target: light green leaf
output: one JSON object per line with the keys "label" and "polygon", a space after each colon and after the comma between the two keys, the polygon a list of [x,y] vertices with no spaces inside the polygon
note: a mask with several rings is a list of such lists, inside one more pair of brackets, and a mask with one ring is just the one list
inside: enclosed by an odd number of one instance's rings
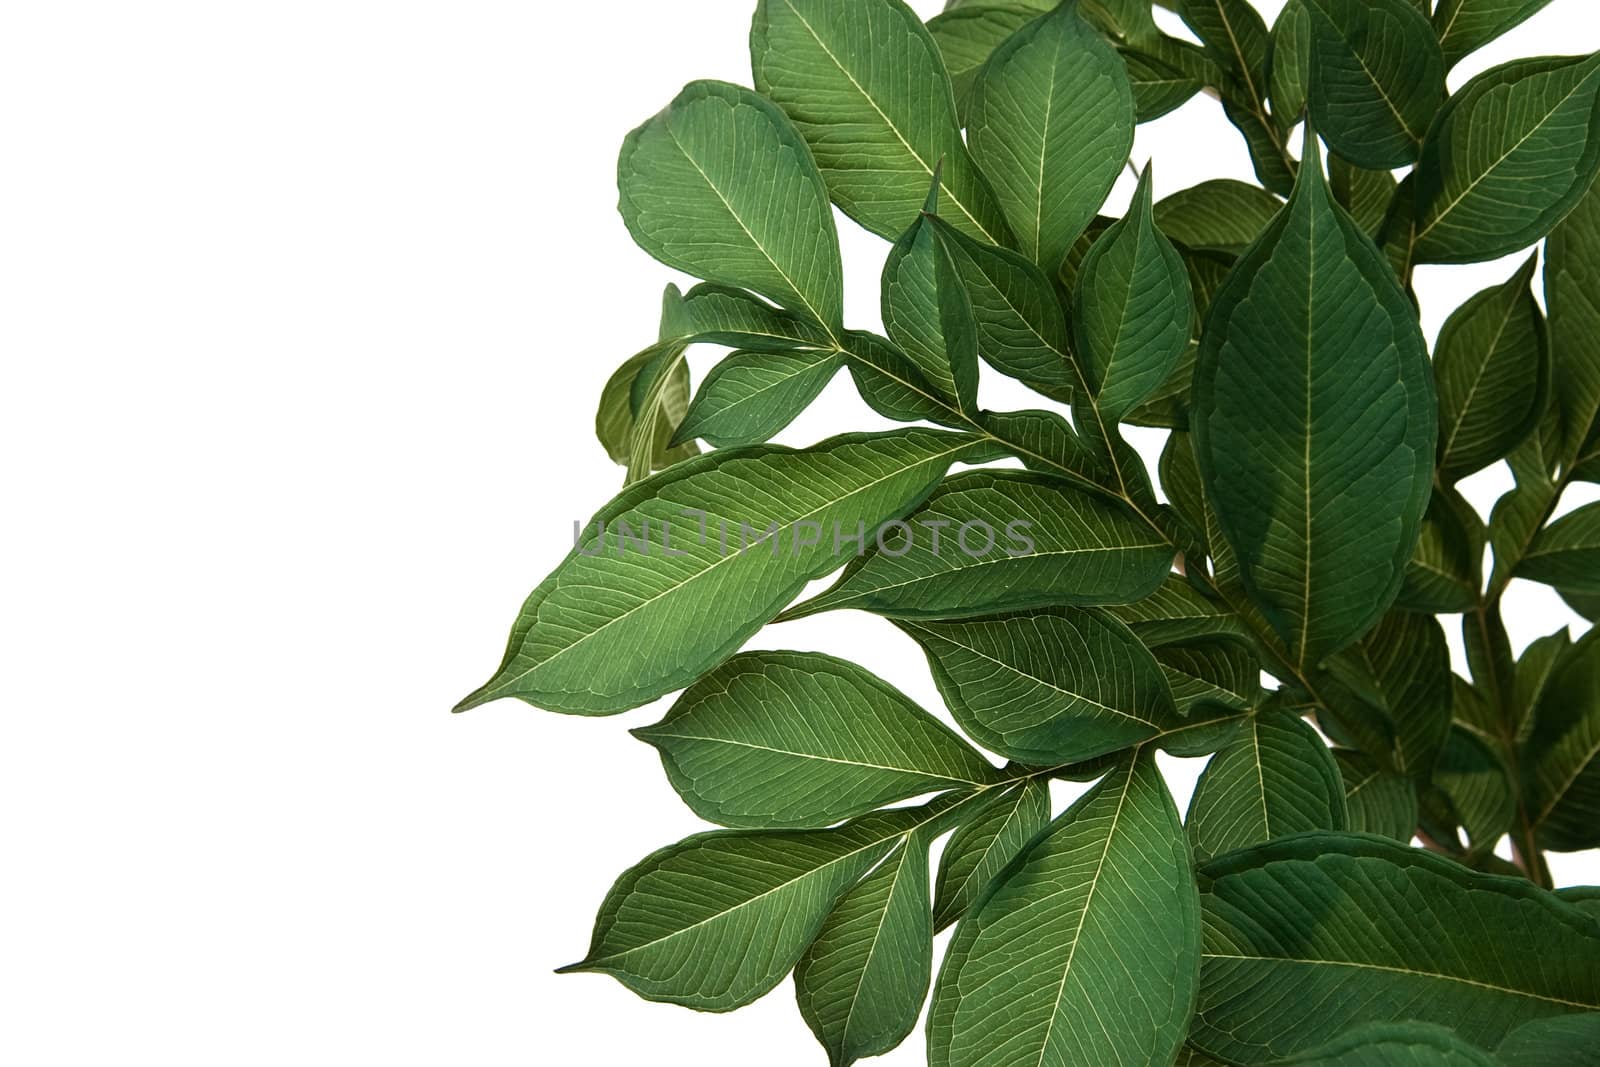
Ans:
{"label": "light green leaf", "polygon": [[1398,167],[1416,162],[1427,127],[1446,97],[1444,57],[1426,16],[1409,0],[1300,0],[1314,18],[1310,115],[1318,130],[1333,150],[1357,165],[1377,169]]}
{"label": "light green leaf", "polygon": [[1349,750],[1335,749],[1333,754],[1344,782],[1348,829],[1353,832],[1374,834],[1409,843],[1414,835],[1418,821],[1418,797],[1414,783],[1404,776],[1383,770],[1369,756]]}
{"label": "light green leaf", "polygon": [[983,66],[998,46],[1023,26],[1039,16],[1039,8],[1000,3],[965,6],[946,11],[928,21],[927,29],[939,47],[952,82],[958,109],[965,125],[971,89]]}
{"label": "light green leaf", "polygon": [[[841,558],[832,541],[836,529],[850,534],[911,510],[933,489],[950,464],[989,455],[989,446],[969,436],[909,428],[881,434],[845,434],[803,451],[770,446],[720,452],[688,460],[624,492],[585,526],[574,552],[529,597],[513,629],[505,660],[492,679],[457,706],[460,711],[503,697],[517,697],[537,706],[580,714],[614,714],[682,688],[732,653],[812,580],[836,568]],[[777,496],[761,489],[776,482],[786,486]]]}
{"label": "light green leaf", "polygon": [[881,314],[888,336],[935,387],[942,398],[968,414],[977,413],[978,339],[973,309],[954,262],[930,219],[934,205],[935,188],[924,211],[894,245],[884,267],[881,289]]}
{"label": "light green leaf", "polygon": [[1537,258],[1532,256],[1506,284],[1479,292],[1449,317],[1439,336],[1434,363],[1440,402],[1439,468],[1441,477],[1450,482],[1473,473],[1506,456],[1535,429],[1549,404],[1550,360],[1544,317],[1530,289]]}
{"label": "light green leaf", "polygon": [[1185,823],[1197,863],[1227,852],[1309,830],[1342,830],[1346,824],[1345,795],[1340,773],[1329,750],[1309,724],[1275,707],[1253,716],[1234,741],[1214,756],[1197,782]]}
{"label": "light green leaf", "polygon": [[968,139],[973,155],[992,184],[1021,252],[1053,274],[1109,194],[1131,149],[1135,122],[1132,95],[1123,62],[1109,44],[1080,17],[1075,4],[1064,4],[1021,29],[997,48],[973,86],[968,115]]}
{"label": "light green leaf", "polygon": [[1217,251],[1231,255],[1241,254],[1255,241],[1283,207],[1282,200],[1258,186],[1230,179],[1213,179],[1180,191],[1159,201],[1154,208],[1155,221],[1161,232],[1172,240],[1189,249]]}
{"label": "light green leaf", "polygon": [[1150,594],[1170,569],[1171,547],[1124,509],[1053,479],[1019,471],[970,471],[947,479],[918,511],[874,537],[869,526],[867,554],[852,561],[834,586],[786,614],[786,619],[848,607],[897,618],[953,618],[1054,606],[1126,603]]}
{"label": "light green leaf", "polygon": [[1046,395],[1065,401],[1071,398],[1075,377],[1071,369],[1067,328],[1061,305],[1048,279],[1029,260],[1014,252],[977,242],[937,218],[932,223],[952,261],[956,264],[977,326],[979,355],[995,369],[1020,380]]}
{"label": "light green leaf", "polygon": [[803,310],[832,332],[842,329],[843,294],[840,255],[826,189],[803,139],[778,109],[753,91],[720,82],[692,82],[665,110],[627,136],[618,165],[621,213],[639,246],[667,265],[712,281],[751,288],[794,310]]}
{"label": "light green leaf", "polygon": [[1096,241],[1080,270],[1074,320],[1078,353],[1094,395],[1093,400],[1106,423],[1117,423],[1168,378],[1191,337],[1193,306],[1186,270],[1175,249],[1156,227],[1152,209],[1151,170],[1146,168],[1127,216],[1112,226]]}
{"label": "light green leaf", "polygon": [[[1572,460],[1575,469],[1581,465],[1577,458],[1588,454],[1590,464],[1600,464],[1600,184],[1596,185],[1552,233],[1546,247],[1545,285],[1553,360],[1553,392],[1560,415],[1560,458]],[[1600,481],[1600,470],[1584,476]]]}
{"label": "light green leaf", "polygon": [[[1361,1023],[1414,1021],[1452,1026],[1468,1042],[1491,1048],[1519,1025],[1537,1019],[1596,1009],[1600,1002],[1600,924],[1525,881],[1475,873],[1435,855],[1374,836],[1305,834],[1220,858],[1200,869],[1205,936],[1200,1001],[1191,1043],[1222,1061],[1245,1064],[1266,1063],[1310,1050]],[[1484,931],[1515,931],[1515,953],[1485,939]]]}
{"label": "light green leaf", "polygon": [[1591,629],[1571,650],[1542,691],[1525,757],[1532,778],[1527,784],[1530,815],[1538,830],[1540,845],[1553,851],[1564,852],[1600,847],[1600,630]]}
{"label": "light green leaf", "polygon": [[1496,1062],[1502,1067],[1549,1067],[1559,1064],[1569,1067],[1600,1067],[1600,1012],[1540,1020],[1526,1024],[1514,1031],[1496,1048]]}
{"label": "light green leaf", "polygon": [[940,931],[966,914],[975,902],[982,898],[1011,861],[1050,823],[1050,796],[1047,782],[1040,778],[1030,778],[1002,792],[980,812],[973,815],[952,834],[943,851],[935,883],[934,928]]}
{"label": "light green leaf", "polygon": [[1237,559],[1244,585],[1301,665],[1312,665],[1361,636],[1398,595],[1430,496],[1437,421],[1431,370],[1415,312],[1377,248],[1332,201],[1312,141],[1291,202],[1238,264],[1211,306],[1196,365],[1192,423],[1208,500]]}
{"label": "light green leaf", "polygon": [[929,1067],[1066,1067],[1077,1064],[1139,1066],[1172,1062],[1182,1044],[1192,1008],[1200,931],[1189,856],[1175,807],[1153,760],[1147,756],[1126,761],[1054,823],[959,926],[936,983],[928,1031]]}
{"label": "light green leaf", "polygon": [[862,1057],[880,1055],[898,1046],[915,1028],[931,978],[933,932],[929,894],[928,842],[920,833],[907,838],[884,862],[838,902],[795,968],[795,989],[802,1016],[828,1054],[833,1067],[846,1067]]}
{"label": "light green leaf", "polygon": [[1176,724],[1178,713],[1159,663],[1128,628],[1103,612],[1066,608],[959,621],[900,621],[897,625],[922,646],[946,703],[964,731],[981,745],[1020,763],[1039,766],[1074,763],[1133,747]]}
{"label": "light green leaf", "polygon": [[1522,59],[1497,67],[1473,79],[1447,102],[1428,134],[1417,170],[1417,223],[1414,260],[1420,263],[1460,263],[1485,261],[1515,252],[1541,239],[1567,214],[1590,186],[1600,165],[1600,54],[1592,57]]}
{"label": "light green leaf", "polygon": [[938,47],[919,17],[900,0],[759,0],[749,40],[756,88],[787,113],[813,150],[835,204],[864,227],[891,240],[899,237],[916,218],[936,169],[942,167],[939,199],[949,221],[965,232],[993,244],[1011,244],[1011,236],[991,190],[969,156],[957,122],[953,93]]}
{"label": "light green leaf", "polygon": [[1600,503],[1587,505],[1561,518],[1538,534],[1516,572],[1518,576],[1552,585],[1582,595],[1600,595]]}
{"label": "light green leaf", "polygon": [[737,351],[724,359],[708,374],[683,418],[673,439],[680,442],[702,439],[720,449],[764,443],[794,420],[828,384],[844,361],[838,353],[824,350],[797,350],[788,352]]}
{"label": "light green leaf", "polygon": [[799,315],[771,306],[744,290],[710,283],[703,283],[692,288],[683,298],[681,308],[672,315],[670,332],[664,315],[663,337],[687,343],[711,343],[733,348],[767,352],[788,351],[800,348],[830,348],[835,341],[827,329]]}
{"label": "light green leaf", "polygon": [[1452,65],[1527,19],[1549,4],[1551,0],[1440,0],[1433,18],[1445,59]]}
{"label": "light green leaf", "polygon": [[741,828],[799,829],[824,827],[873,810],[885,804],[940,790],[980,787],[997,781],[998,772],[954,733],[891,686],[856,665],[818,653],[762,651],[738,654],[686,690],[661,722],[633,733],[658,749],[672,785],[695,812],[712,823]]}
{"label": "light green leaf", "polygon": [[[681,357],[684,346],[674,341],[651,346],[626,361],[610,378],[603,389],[596,416],[596,434],[614,462],[641,472],[640,476],[666,467],[697,452],[693,445],[673,444],[674,433],[688,406],[690,385],[688,367]],[[659,374],[663,363],[667,369],[667,377],[653,404],[640,412],[648,422],[647,430],[635,414],[631,398],[635,385],[653,366]],[[636,456],[634,450],[636,439],[649,445]]]}
{"label": "light green leaf", "polygon": [[1313,1050],[1273,1062],[1284,1065],[1315,1065],[1319,1067],[1497,1067],[1498,1061],[1495,1057],[1458,1037],[1453,1030],[1439,1025],[1409,1022],[1386,1022],[1354,1027],[1339,1037]]}
{"label": "light green leaf", "polygon": [[876,813],[831,830],[788,832],[716,831],[693,836],[653,854],[619,877],[602,904],[586,959],[561,970],[609,973],[641,997],[706,1011],[725,1012],[749,1004],[774,988],[797,963],[844,892],[908,836],[948,819],[953,808],[973,801],[968,797],[945,796],[920,809]]}

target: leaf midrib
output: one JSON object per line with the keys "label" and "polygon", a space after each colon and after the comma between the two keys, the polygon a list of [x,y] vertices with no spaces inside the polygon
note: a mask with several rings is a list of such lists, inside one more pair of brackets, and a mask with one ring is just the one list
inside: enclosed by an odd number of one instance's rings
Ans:
{"label": "leaf midrib", "polygon": [[1354,961],[1307,959],[1294,957],[1236,954],[1202,951],[1202,960],[1227,960],[1262,963],[1282,963],[1318,967],[1337,967],[1396,974],[1418,978],[1463,984],[1490,991],[1590,1011],[1600,1010],[1600,1002],[1588,1003],[1498,985],[1460,976],[1396,966]]}
{"label": "leaf midrib", "polygon": [[923,769],[872,763],[868,761],[830,756],[774,747],[736,739],[656,730],[644,731],[644,736],[651,739],[658,738],[721,744],[767,752],[778,755],[900,774],[921,778],[947,782],[960,786],[982,786],[988,783],[971,779],[967,779]]}

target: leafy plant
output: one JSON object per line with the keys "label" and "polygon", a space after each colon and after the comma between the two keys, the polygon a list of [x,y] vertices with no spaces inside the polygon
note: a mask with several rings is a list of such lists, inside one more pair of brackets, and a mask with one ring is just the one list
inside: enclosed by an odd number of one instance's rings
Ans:
{"label": "leafy plant", "polygon": [[[1600,504],[1553,519],[1571,483],[1600,480],[1600,56],[1518,59],[1445,91],[1452,65],[1545,5],[1531,0],[1291,0],[1271,28],[1245,0],[1179,0],[1174,6],[1200,45],[1169,35],[1137,0],[958,0],[926,25],[899,0],[759,0],[750,37],[755,89],[697,81],[627,138],[619,161],[620,213],[643,250],[704,283],[666,292],[659,336],[606,385],[596,430],[628,481],[521,609],[501,669],[459,709],[510,696],[556,712],[611,716],[682,689],[664,720],[639,731],[693,811],[723,827],[664,848],[622,875],[602,905],[582,971],[607,972],[644,997],[717,1012],[751,1003],[792,973],[801,1012],[836,1066],[891,1050],[914,1028],[931,985],[928,1054],[937,1067],[1090,1064],[1553,1064],[1590,1062],[1600,1044],[1600,888],[1553,889],[1544,854],[1600,847],[1600,637],[1557,632],[1514,654],[1500,608],[1513,579],[1548,583],[1591,620],[1600,608]],[[1133,145],[1134,129],[1206,89],[1249,147],[1260,184],[1214,180],[1156,202],[1148,167],[1122,219],[1099,215]],[[880,614],[918,643],[963,737],[862,667],[816,653],[738,650],[769,622],[848,608]],[[1538,256],[1455,311],[1429,354],[1410,281],[1416,264],[1486,262],[1543,241],[1543,305],[1536,299]],[[884,336],[847,327],[833,207],[891,242],[881,282]],[[905,428],[846,434],[798,450],[768,444],[844,369],[871,410]],[[1459,493],[1459,480],[1507,458],[1516,481],[1485,523]],[[1153,754],[1212,757],[1181,820]],[[977,401],[981,366],[1036,389],[1038,410],[995,412]],[[1119,429],[1124,423],[1170,430],[1156,484]],[[707,343],[732,350],[691,396],[685,350]],[[1453,674],[1440,615],[1460,615],[1471,677]],[[1052,819],[1050,779],[1097,783]],[[932,939],[956,925],[935,981]],[[831,588],[795,605],[807,584],[838,570]]]}

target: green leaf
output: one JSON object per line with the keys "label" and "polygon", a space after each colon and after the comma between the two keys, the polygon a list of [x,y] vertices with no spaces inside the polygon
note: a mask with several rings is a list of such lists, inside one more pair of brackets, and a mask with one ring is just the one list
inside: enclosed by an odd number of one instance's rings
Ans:
{"label": "green leaf", "polygon": [[1171,62],[1174,53],[1181,54],[1192,49],[1186,42],[1164,38],[1144,45],[1122,45],[1118,50],[1125,64],[1134,102],[1136,120],[1140,123],[1150,122],[1171,112],[1184,104],[1204,88],[1204,83],[1190,71],[1191,64],[1175,64]]}
{"label": "green leaf", "polygon": [[1243,641],[1221,637],[1206,637],[1164,644],[1151,650],[1165,673],[1180,715],[1187,717],[1207,715],[1218,709],[1233,713],[1245,712],[1256,706],[1260,692],[1261,665],[1251,647]]}
{"label": "green leaf", "polygon": [[959,113],[964,120],[968,111],[970,92],[983,66],[998,46],[1023,26],[1038,17],[1039,9],[1013,4],[981,4],[948,10],[928,21],[927,29],[939,48],[952,83]]}
{"label": "green leaf", "polygon": [[1418,823],[1418,796],[1413,782],[1404,776],[1384,770],[1368,756],[1351,750],[1337,749],[1333,753],[1344,783],[1348,830],[1354,832],[1375,834],[1407,843],[1411,841]]}
{"label": "green leaf", "polygon": [[1152,759],[1143,757],[1126,761],[1054,823],[959,926],[936,983],[928,1029],[929,1067],[999,1067],[1003,1065],[1136,1064],[1171,1063],[1183,1041],[1195,995],[1194,982],[1200,935],[1194,883],[1178,814]]}
{"label": "green leaf", "polygon": [[938,47],[919,17],[900,0],[759,0],[749,40],[756,88],[784,110],[810,145],[835,203],[862,226],[892,241],[917,217],[937,168],[941,168],[940,199],[950,221],[965,232],[993,244],[1011,244],[1011,236],[992,191],[969,156],[957,122],[953,93]]}
{"label": "green leaf", "polygon": [[[1282,840],[1215,860],[1200,870],[1205,936],[1200,1001],[1191,1043],[1222,1061],[1245,1064],[1265,1063],[1311,1050],[1360,1023],[1416,1021],[1451,1026],[1468,1042],[1491,1048],[1522,1023],[1600,1006],[1600,970],[1593,965],[1600,948],[1600,924],[1526,881],[1474,873],[1444,858],[1377,837],[1318,833]],[[1516,952],[1485,938],[1485,931],[1515,931]]]}
{"label": "green leaf", "polygon": [[1247,0],[1179,0],[1176,11],[1201,41],[1212,58],[1239,81],[1249,100],[1260,101],[1266,99],[1268,57],[1271,43],[1269,31],[1259,15]]}
{"label": "green leaf", "polygon": [[1473,79],[1447,102],[1428,134],[1418,166],[1416,263],[1460,263],[1486,261],[1514,252],[1541,239],[1568,213],[1589,187],[1600,164],[1600,54],[1592,57],[1523,59],[1499,66]]}
{"label": "green leaf", "polygon": [[1054,272],[1111,191],[1132,148],[1135,122],[1132,93],[1121,58],[1079,15],[1075,4],[1064,4],[1025,26],[997,48],[973,86],[968,115],[968,140],[973,155],[992,184],[1021,252],[1050,272]]}
{"label": "green leaf", "polygon": [[1440,334],[1434,362],[1440,405],[1439,467],[1441,477],[1452,483],[1505,457],[1535,429],[1549,404],[1550,360],[1544,317],[1530,289],[1538,257],[1531,257],[1506,284],[1479,292],[1449,317]]}
{"label": "green leaf", "polygon": [[842,365],[842,356],[832,351],[798,350],[789,352],[738,351],[723,359],[707,376],[682,419],[674,439],[679,442],[702,439],[720,449],[764,443],[787,426],[816,398]]}
{"label": "green leaf", "polygon": [[1077,347],[1097,407],[1106,423],[1115,423],[1162,384],[1170,374],[1190,340],[1193,308],[1186,270],[1175,249],[1154,225],[1150,169],[1146,168],[1127,216],[1108,229],[1095,243],[1080,270],[1074,319]]}
{"label": "green leaf", "polygon": [[978,335],[973,309],[956,267],[930,219],[934,204],[935,187],[925,210],[895,244],[886,262],[882,279],[881,315],[888,335],[948,403],[969,414],[977,411],[978,357]]}
{"label": "green leaf", "polygon": [[980,470],[952,476],[909,518],[868,539],[870,551],[850,563],[835,586],[787,613],[786,618],[854,607],[901,620],[964,617],[1044,607],[1125,603],[1149,595],[1169,570],[1172,550],[1159,536],[1118,506],[1052,479],[1024,472]]}
{"label": "green leaf", "polygon": [[1336,154],[1329,154],[1329,172],[1330,186],[1338,203],[1347,211],[1362,230],[1376,240],[1381,233],[1398,189],[1398,183],[1388,170],[1370,170],[1359,167]]}
{"label": "green leaf", "polygon": [[780,352],[803,348],[830,348],[836,341],[827,329],[797,314],[773,307],[741,289],[707,283],[692,288],[683,298],[681,307],[672,315],[670,332],[664,315],[663,339],[673,339],[686,343],[709,343],[753,351]]}
{"label": "green leaf", "polygon": [[[673,444],[674,433],[688,406],[690,385],[688,367],[681,357],[684,345],[672,342],[651,346],[626,361],[605,384],[596,416],[596,434],[614,462],[639,471],[641,475],[664,468],[697,452],[693,445]],[[641,413],[648,422],[648,429],[641,429],[641,420],[634,412],[631,397],[635,384],[655,365],[657,374],[664,363],[670,368],[656,403]],[[649,446],[635,456],[636,438]]]}
{"label": "green leaf", "polygon": [[1530,816],[1537,827],[1540,845],[1558,853],[1600,847],[1600,630],[1591,629],[1571,650],[1544,688],[1536,711],[1532,735],[1527,744],[1525,758],[1531,774],[1527,784]]}
{"label": "green leaf", "polygon": [[608,893],[598,915],[587,957],[561,971],[609,973],[641,997],[713,1012],[729,1011],[750,1003],[774,988],[799,960],[842,895],[909,835],[947,819],[953,806],[972,802],[967,798],[944,797],[921,809],[877,813],[830,830],[795,832],[717,831],[696,835],[654,853],[622,875]]}
{"label": "green leaf", "polygon": [[1269,61],[1269,93],[1272,115],[1279,129],[1286,133],[1305,115],[1311,89],[1311,71],[1314,27],[1311,14],[1302,0],[1287,0],[1272,28]]}
{"label": "green leaf", "polygon": [[1343,830],[1346,820],[1344,785],[1329,749],[1309,724],[1273,707],[1253,717],[1233,742],[1213,757],[1196,784],[1185,824],[1198,863],[1223,853],[1309,830]]}
{"label": "green leaf", "polygon": [[952,834],[943,851],[935,883],[934,929],[942,930],[966,914],[977,900],[982,898],[1011,861],[1050,823],[1050,799],[1047,781],[1032,777],[999,793],[982,811],[972,816]]}
{"label": "green leaf", "polygon": [[1193,587],[1185,577],[1175,574],[1168,576],[1157,590],[1149,596],[1130,604],[1109,608],[1110,612],[1129,625],[1144,642],[1152,647],[1195,638],[1218,636],[1246,639],[1248,634],[1233,611],[1220,600],[1209,599]]}
{"label": "green leaf", "polygon": [[1556,890],[1556,896],[1587,914],[1600,918],[1600,886],[1576,886]]}
{"label": "green leaf", "polygon": [[[766,445],[690,459],[624,492],[585,526],[575,549],[530,597],[514,626],[505,659],[493,678],[457,706],[461,711],[505,696],[554,710],[583,714],[615,714],[690,684],[738,648],[812,580],[833,570],[841,559],[831,539],[836,529],[851,534],[913,509],[931,491],[951,463],[989,455],[989,445],[965,435],[912,429],[876,434],[843,435],[802,451]],[[774,483],[785,486],[781,495],[763,491]]]}
{"label": "green leaf", "polygon": [[1557,1063],[1571,1067],[1600,1067],[1600,1014],[1590,1013],[1541,1020],[1526,1024],[1514,1031],[1497,1048],[1495,1061],[1502,1067],[1548,1067]]}
{"label": "green leaf", "polygon": [[1127,627],[1101,611],[1065,609],[956,621],[901,621],[897,624],[923,648],[943,698],[964,731],[984,747],[1021,763],[1040,766],[1080,762],[1136,746],[1175,724],[1179,715],[1160,665]]}
{"label": "green leaf", "polygon": [[1516,571],[1517,576],[1552,585],[1582,595],[1600,595],[1600,503],[1587,505],[1559,519],[1538,534]]}
{"label": "green leaf", "polygon": [[905,422],[926,421],[958,427],[970,426],[970,420],[958,412],[916,365],[889,340],[861,331],[847,331],[843,348],[849,371],[862,398],[875,412],[891,420]]}
{"label": "green leaf", "polygon": [[1017,253],[975,241],[938,218],[931,222],[958,271],[977,326],[978,354],[996,370],[1020,380],[1048,396],[1065,401],[1070,400],[1075,379],[1071,369],[1067,328],[1061,305],[1049,281],[1034,264]]}
{"label": "green leaf", "polygon": [[1550,3],[1550,0],[1440,0],[1432,18],[1446,61],[1452,65],[1527,19]]}
{"label": "green leaf", "polygon": [[1431,369],[1414,310],[1375,246],[1332,201],[1312,140],[1291,202],[1238,264],[1211,305],[1195,369],[1193,431],[1208,500],[1237,559],[1244,585],[1301,665],[1311,665],[1350,643],[1373,625],[1398,595],[1431,492],[1436,425]]}
{"label": "green leaf", "polygon": [[1453,1030],[1443,1026],[1411,1022],[1359,1025],[1316,1049],[1275,1062],[1284,1065],[1300,1064],[1321,1067],[1497,1067],[1499,1061],[1493,1056],[1456,1036]]}
{"label": "green leaf", "polygon": [[[1600,185],[1584,196],[1564,221],[1554,229],[1546,246],[1545,284],[1553,361],[1553,393],[1560,416],[1561,441],[1559,455],[1570,460],[1583,455],[1600,456]],[[1600,477],[1600,471],[1586,475],[1592,480]]]}
{"label": "green leaf", "polygon": [[1450,727],[1454,693],[1449,650],[1442,626],[1434,616],[1392,610],[1369,634],[1330,664],[1330,669],[1370,704],[1382,711],[1393,727],[1393,761],[1395,769],[1425,782],[1431,774]]}
{"label": "green leaf", "polygon": [[840,255],[826,189],[805,143],[780,110],[752,91],[718,81],[691,82],[665,110],[629,134],[617,165],[622,215],[639,246],[667,265],[709,280],[752,288],[790,309],[804,311],[829,330],[842,330],[843,291]]}
{"label": "green leaf", "polygon": [[1488,852],[1511,827],[1516,815],[1516,803],[1504,763],[1481,735],[1460,725],[1453,726],[1440,753],[1433,775],[1434,781],[1449,799],[1456,819],[1465,830],[1475,851]]}
{"label": "green leaf", "polygon": [[661,722],[633,733],[658,749],[671,784],[698,815],[720,825],[743,828],[800,829],[825,827],[893,802],[940,790],[980,787],[998,781],[998,772],[949,729],[888,684],[858,666],[818,653],[761,651],[737,655],[686,690]]}
{"label": "green leaf", "polygon": [[880,1055],[898,1046],[915,1028],[931,979],[933,929],[929,893],[928,841],[919,834],[907,838],[882,864],[838,902],[795,968],[795,987],[801,1013],[835,1067],[846,1067],[862,1057]]}
{"label": "green leaf", "polygon": [[1472,609],[1483,586],[1482,565],[1487,532],[1482,520],[1467,502],[1451,488],[1436,488],[1425,516],[1417,548],[1406,571],[1403,587],[1396,605],[1405,610],[1429,613],[1461,613]]}
{"label": "green leaf", "polygon": [[1379,170],[1415,163],[1425,132],[1446,96],[1444,59],[1427,17],[1408,0],[1300,0],[1313,16],[1312,74],[1310,100],[1310,117],[1333,150],[1357,165]]}
{"label": "green leaf", "polygon": [[1189,249],[1221,252],[1232,256],[1241,254],[1255,241],[1283,207],[1282,200],[1256,185],[1229,179],[1213,179],[1180,191],[1161,200],[1154,208],[1155,223],[1168,238]]}

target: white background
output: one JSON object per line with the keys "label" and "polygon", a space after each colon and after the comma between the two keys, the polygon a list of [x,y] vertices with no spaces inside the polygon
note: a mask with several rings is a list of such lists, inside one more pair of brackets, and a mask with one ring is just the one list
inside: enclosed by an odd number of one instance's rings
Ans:
{"label": "white background", "polygon": [[[750,1009],[717,1018],[638,1001],[607,978],[550,974],[583,953],[593,912],[614,876],[651,849],[700,828],[627,727],[655,721],[660,706],[610,721],[563,718],[508,701],[456,717],[447,709],[491,672],[520,599],[564,554],[572,532],[621,482],[591,435],[594,403],[610,370],[654,337],[660,287],[674,276],[633,247],[615,214],[614,159],[621,137],[697,76],[749,82],[745,43],[751,0],[555,4],[314,0],[101,3],[35,0],[4,5],[0,33],[0,434],[4,450],[4,738],[0,745],[0,1061],[39,1064],[820,1064],[786,985]],[[1140,132],[1136,160],[1156,155],[1158,194],[1249,167],[1214,102],[1202,99]],[[757,643],[855,656],[929,705],[937,699],[919,654],[886,623],[847,612],[764,631]],[[1600,49],[1600,22],[1583,0],[1562,0],[1457,71],[1454,82],[1516,54]],[[883,242],[845,224],[849,322],[875,328]],[[1510,274],[1512,262],[1422,274],[1429,336],[1465,296]],[[781,440],[804,444],[841,429],[879,426],[843,378]],[[1517,644],[1574,620],[1546,590],[1525,587],[1510,598]],[[1562,881],[1600,881],[1594,857],[1555,857]],[[1468,486],[1485,506],[1507,482],[1496,470]],[[1169,765],[1182,804],[1199,764]],[[989,406],[1023,403],[1021,395],[989,387]],[[920,1062],[920,1033],[890,1063]]]}

